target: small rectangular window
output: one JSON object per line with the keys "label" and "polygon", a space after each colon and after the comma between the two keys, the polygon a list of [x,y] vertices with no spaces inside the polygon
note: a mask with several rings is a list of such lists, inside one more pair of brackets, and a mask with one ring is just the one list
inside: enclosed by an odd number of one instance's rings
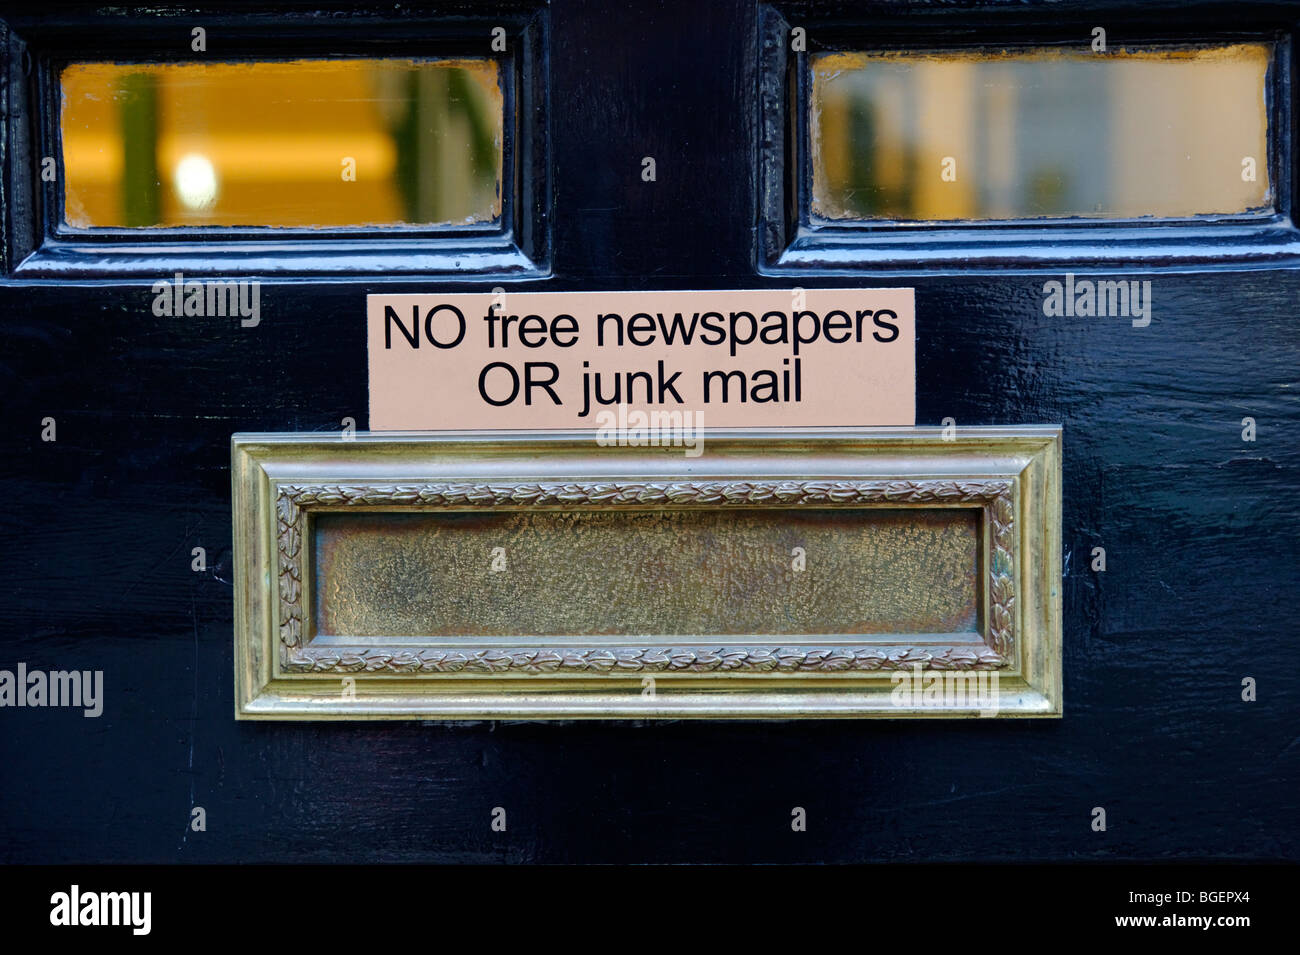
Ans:
{"label": "small rectangular window", "polygon": [[1269,172],[1267,80],[1273,45],[1262,43],[1091,51],[1039,48],[938,51],[825,52],[811,56],[810,104],[811,214],[813,221],[878,220],[915,221],[1008,220],[1031,218],[1172,218],[1269,213],[1277,203]]}
{"label": "small rectangular window", "polygon": [[64,199],[61,222],[75,229],[203,226],[316,228],[451,225],[498,222],[502,215],[504,104],[499,64],[490,59],[336,59],[211,63],[70,63],[59,74]]}

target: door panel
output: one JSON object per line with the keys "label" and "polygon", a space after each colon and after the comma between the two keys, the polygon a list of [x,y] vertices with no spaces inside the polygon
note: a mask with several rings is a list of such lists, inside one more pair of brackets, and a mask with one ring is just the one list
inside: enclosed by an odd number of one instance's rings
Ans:
{"label": "door panel", "polygon": [[[782,861],[1297,858],[1293,805],[1300,751],[1294,744],[1293,617],[1284,601],[1296,582],[1298,469],[1295,305],[1300,289],[1287,222],[1241,244],[1221,231],[1167,236],[1158,225],[1124,239],[1132,255],[1116,257],[1106,235],[1016,236],[1034,260],[981,261],[931,236],[886,262],[836,263],[821,249],[792,262],[783,169],[773,181],[765,67],[773,9],[789,24],[879,11],[897,40],[911,27],[992,40],[1011,30],[1078,29],[1084,47],[1095,20],[1123,37],[1124,12],[1109,5],[900,4],[759,6],[747,0],[635,2],[623,18],[591,0],[558,0],[546,6],[501,8],[537,31],[517,147],[523,227],[500,241],[472,274],[457,271],[454,247],[384,261],[383,236],[365,253],[332,259],[280,245],[225,251],[216,272],[261,278],[260,321],[154,315],[150,287],[176,264],[214,267],[200,237],[115,272],[93,254],[42,245],[39,205],[11,188],[19,158],[35,158],[22,45],[52,38],[92,60],[116,55],[97,39],[95,5],[60,5],[39,23],[29,5],[8,4],[6,249],[10,271],[0,283],[0,378],[7,424],[0,436],[0,577],[5,583],[0,665],[104,671],[104,715],[49,708],[5,711],[0,756],[11,784],[0,792],[4,861]],[[234,721],[230,434],[243,431],[332,431],[367,418],[365,295],[370,292],[718,288],[842,285],[916,287],[917,422],[927,425],[1063,424],[1064,718],[1056,721],[252,723]],[[1071,275],[1150,282],[1151,321],[1046,314],[1044,286]],[[1251,3],[1176,5],[1180,39],[1195,31],[1293,30],[1293,13]],[[318,48],[337,27],[285,4],[276,42]],[[236,13],[203,16],[214,56],[245,55],[221,39],[255,32]],[[389,36],[436,35],[450,4],[395,16]],[[1174,17],[1175,4],[1143,4],[1147,25]],[[189,43],[180,17],[151,42]],[[185,831],[194,805],[207,808],[208,832]],[[788,826],[795,805],[817,822],[795,836]],[[509,832],[490,830],[492,806],[509,808]],[[1107,806],[1110,832],[1092,832],[1089,812]],[[1290,158],[1276,168],[1288,216]],[[1241,700],[1246,677],[1258,681],[1256,702]],[[655,158],[656,181],[642,179],[643,158]],[[193,548],[205,548],[206,570],[193,571]]]}

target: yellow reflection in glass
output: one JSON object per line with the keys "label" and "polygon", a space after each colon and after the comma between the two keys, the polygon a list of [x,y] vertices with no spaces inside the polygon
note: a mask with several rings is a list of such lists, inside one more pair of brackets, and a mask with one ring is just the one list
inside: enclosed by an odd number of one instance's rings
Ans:
{"label": "yellow reflection in glass", "polygon": [[61,124],[66,224],[75,227],[158,227],[195,225],[321,227],[489,222],[501,216],[503,101],[496,62],[489,60],[414,60],[338,59],[279,62],[155,64],[75,63],[63,69]]}
{"label": "yellow reflection in glass", "polygon": [[1274,203],[1268,173],[1265,82],[1272,51],[1267,43],[1100,53],[1047,50],[922,53],[828,53],[812,58],[811,139],[814,216],[825,219],[961,220],[1036,217],[1172,217],[1262,211]]}

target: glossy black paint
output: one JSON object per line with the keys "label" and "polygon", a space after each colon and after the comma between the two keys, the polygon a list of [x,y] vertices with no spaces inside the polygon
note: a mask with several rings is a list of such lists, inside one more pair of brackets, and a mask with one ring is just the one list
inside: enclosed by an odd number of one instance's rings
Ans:
{"label": "glossy black paint", "polygon": [[[1297,628],[1293,609],[1300,557],[1297,275],[1290,261],[1187,267],[1159,260],[1125,277],[1152,280],[1154,321],[1142,330],[1123,319],[1045,318],[1041,285],[1090,260],[1076,247],[1043,269],[922,267],[904,281],[867,272],[854,281],[917,287],[919,423],[1064,424],[1065,716],[1061,721],[342,724],[236,723],[233,711],[229,434],[238,431],[335,431],[345,416],[367,420],[364,295],[369,289],[490,288],[504,277],[266,279],[259,327],[232,320],[154,318],[148,279],[6,279],[0,283],[0,594],[0,667],[104,669],[107,706],[98,720],[68,710],[0,709],[0,858],[4,861],[735,861],[1245,859],[1298,858]],[[842,284],[843,276],[759,276],[758,8],[747,0],[636,2],[623,14],[596,0],[556,0],[549,8],[551,274],[519,288],[668,288]],[[907,16],[979,37],[1044,13],[1042,4],[911,3]],[[1177,23],[1299,18],[1295,5],[1145,5]],[[351,9],[280,4],[257,21],[286,36],[347,27]],[[240,24],[229,7],[149,18],[160,43]],[[88,6],[54,6],[53,16],[79,22],[89,56],[104,56]],[[1113,6],[1052,3],[1051,14],[1104,23]],[[899,16],[899,4],[852,4],[843,17]],[[5,109],[20,109],[19,69],[6,67]],[[3,9],[18,33],[32,13],[12,3]],[[193,805],[207,809],[207,832],[187,830]],[[207,548],[208,572],[190,571],[193,546]],[[808,809],[808,832],[791,832],[793,806]],[[1089,570],[1092,547],[1107,548],[1107,572]],[[641,181],[642,157],[656,157],[658,182]],[[58,442],[40,441],[43,417],[57,419]],[[1107,808],[1109,831],[1091,831],[1094,806]],[[1258,702],[1240,701],[1245,676],[1258,680]],[[508,832],[490,830],[495,806],[508,809]],[[1258,441],[1241,441],[1243,417],[1257,419]],[[14,236],[30,209],[8,205]],[[400,25],[409,11],[383,7]]]}

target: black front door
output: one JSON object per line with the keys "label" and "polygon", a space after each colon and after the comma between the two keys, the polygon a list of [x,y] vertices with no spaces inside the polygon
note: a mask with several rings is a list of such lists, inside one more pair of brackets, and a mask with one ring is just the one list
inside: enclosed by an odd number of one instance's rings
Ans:
{"label": "black front door", "polygon": [[[101,671],[102,714],[42,706],[1,710],[0,858],[10,862],[331,861],[871,861],[1295,859],[1294,624],[1286,602],[1297,581],[1297,237],[1292,224],[1291,7],[1272,4],[878,4],[636,1],[619,10],[585,0],[542,3],[380,5],[103,11],[97,4],[4,5],[4,276],[0,281],[0,380],[3,384],[0,669]],[[821,287],[915,287],[917,423],[926,425],[1063,424],[1064,718],[1048,721],[245,723],[233,717],[230,434],[241,431],[364,431],[368,415],[365,296],[373,292]],[[316,173],[307,140],[343,128],[349,96],[329,70],[308,84],[335,105],[313,113],[309,95],[290,129],[260,125],[275,76],[248,89],[154,69],[69,75],[68,64],[297,63],[342,57],[373,62],[432,58],[488,62],[456,73],[377,68],[389,110]],[[1247,118],[1216,138],[1232,165],[1219,181],[1176,165],[1152,175],[1135,143],[1174,163],[1160,128],[1123,126],[1125,110],[1197,136],[1198,112]],[[1117,74],[1143,49],[1256,46],[1182,61],[1188,72],[1161,101]],[[160,313],[158,282],[256,281],[225,315]],[[204,127],[200,83],[246,104],[247,123]],[[180,165],[204,129],[230,152],[228,166]],[[388,197],[336,200],[379,168],[396,183]],[[205,213],[242,175],[251,182],[239,208]],[[1076,75],[1059,69],[1076,52],[1099,57]],[[440,131],[456,148],[418,144],[422,128]],[[95,109],[100,88],[120,93],[113,111]],[[509,811],[508,830],[493,830],[494,808]]]}

